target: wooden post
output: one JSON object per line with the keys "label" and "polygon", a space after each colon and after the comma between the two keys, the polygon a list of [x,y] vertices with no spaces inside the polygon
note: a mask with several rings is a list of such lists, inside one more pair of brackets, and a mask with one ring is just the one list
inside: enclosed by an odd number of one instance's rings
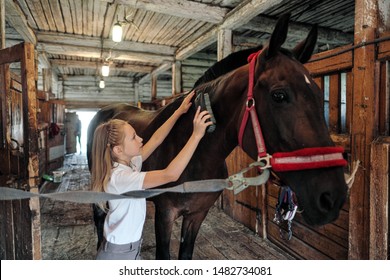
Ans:
{"label": "wooden post", "polygon": [[[37,112],[35,72],[36,73],[34,45],[30,43],[24,43],[24,50],[21,62],[23,102],[23,106],[24,139],[25,146],[24,148],[25,156],[28,156],[27,168],[28,174],[27,182],[30,192],[39,193],[38,187],[39,183],[39,160],[38,139]],[[28,202],[30,203],[29,207],[31,212],[31,221],[32,225],[31,229],[32,243],[32,259],[41,259],[41,235],[40,212],[40,204],[38,198],[33,198]]]}
{"label": "wooden post", "polygon": [[51,93],[52,91],[52,69],[50,68],[43,68],[42,71],[43,87],[43,91]]}
{"label": "wooden post", "polygon": [[182,92],[182,79],[181,62],[179,61],[175,61],[172,65],[172,95],[174,95],[178,94]]}
{"label": "wooden post", "polygon": [[[352,161],[360,160],[362,165],[356,174],[355,181],[350,193],[349,228],[349,259],[369,259],[369,227],[370,223],[369,206],[370,166],[370,146],[375,136],[376,124],[376,112],[375,77],[373,77],[375,72],[375,44],[355,49],[353,74],[354,80],[353,86],[354,90],[352,112],[351,142]],[[356,0],[355,5],[355,33],[354,44],[357,44],[375,39],[375,34],[377,25],[378,1],[372,0]]]}
{"label": "wooden post", "polygon": [[388,218],[389,208],[389,168],[390,146],[390,137],[386,142],[382,141],[376,141],[372,143],[371,152],[371,167],[370,190],[370,234],[369,258],[376,260],[386,260],[388,257],[388,236],[389,222]]}
{"label": "wooden post", "polygon": [[217,52],[218,60],[219,61],[226,57],[227,56],[232,53],[232,44],[233,46],[232,39],[232,30],[228,29],[223,29],[218,32],[218,48]]}
{"label": "wooden post", "polygon": [[152,101],[156,99],[157,97],[157,75],[152,75],[151,80],[151,99]]}
{"label": "wooden post", "polygon": [[5,44],[5,39],[6,35],[5,28],[5,0],[0,0],[0,49],[2,49],[6,47]]}
{"label": "wooden post", "polygon": [[140,100],[139,95],[139,81],[135,81],[134,84],[134,103],[137,104],[138,104],[139,100]]}

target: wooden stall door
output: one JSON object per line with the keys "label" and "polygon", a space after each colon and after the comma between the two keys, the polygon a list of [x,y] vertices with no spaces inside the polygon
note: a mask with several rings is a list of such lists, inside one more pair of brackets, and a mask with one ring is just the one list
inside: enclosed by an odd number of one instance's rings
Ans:
{"label": "wooden stall door", "polygon": [[[23,43],[9,48],[0,50],[0,101],[1,119],[0,134],[1,138],[0,147],[0,187],[10,187],[38,193],[39,167],[36,102],[35,61],[34,45],[27,43]],[[0,201],[0,259],[41,259],[40,207],[38,198],[8,201]],[[20,63],[20,83],[10,73],[9,64],[16,62]]]}

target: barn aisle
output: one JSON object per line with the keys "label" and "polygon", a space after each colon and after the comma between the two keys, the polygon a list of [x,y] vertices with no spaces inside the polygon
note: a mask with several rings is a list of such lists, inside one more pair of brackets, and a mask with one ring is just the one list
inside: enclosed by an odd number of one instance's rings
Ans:
{"label": "barn aisle", "polygon": [[[89,260],[95,258],[96,248],[96,234],[93,222],[91,205],[41,199],[42,246],[42,258],[48,260]],[[202,260],[207,259],[219,260],[228,259],[293,259],[293,257],[268,241],[264,241],[247,228],[233,220],[222,211],[214,206],[210,211],[200,230],[194,252],[194,259]],[[62,170],[66,172],[60,184],[46,183],[41,187],[41,193],[60,192],[83,190],[89,190],[89,173],[85,155],[74,154],[66,156]],[[148,212],[144,230],[144,238],[142,250],[142,256],[145,260],[154,259],[155,249],[153,211],[153,204],[148,201]],[[180,226],[180,219],[175,223],[171,245],[172,258],[176,260],[179,246]]]}

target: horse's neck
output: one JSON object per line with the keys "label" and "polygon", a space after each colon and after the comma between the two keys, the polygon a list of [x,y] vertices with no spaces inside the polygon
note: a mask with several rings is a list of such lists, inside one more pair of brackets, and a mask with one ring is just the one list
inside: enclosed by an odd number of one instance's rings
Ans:
{"label": "horse's neck", "polygon": [[223,156],[227,157],[238,144],[238,133],[239,121],[245,106],[247,83],[247,67],[245,66],[240,68],[228,74],[227,74],[215,81],[208,87],[204,88],[205,92],[209,91],[213,112],[217,120],[216,124],[217,128],[214,133],[207,135],[206,139],[211,151],[214,149],[222,150]]}
{"label": "horse's neck", "polygon": [[148,118],[147,119],[148,125],[144,127],[142,135],[145,141],[149,140],[150,138],[153,134],[160,126],[164,124],[179,106],[180,106],[182,99],[180,98],[171,103],[164,107],[156,111],[152,111],[147,115],[144,116]]}

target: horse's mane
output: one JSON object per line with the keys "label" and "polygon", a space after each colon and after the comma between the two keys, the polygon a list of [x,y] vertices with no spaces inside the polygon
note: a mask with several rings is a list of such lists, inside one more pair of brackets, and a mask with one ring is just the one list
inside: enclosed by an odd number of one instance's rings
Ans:
{"label": "horse's mane", "polygon": [[229,55],[223,59],[217,62],[206,71],[195,83],[193,87],[194,89],[200,85],[213,80],[225,74],[246,64],[248,56],[253,53],[258,51],[264,47],[260,44],[259,46],[252,48],[236,52]]}

